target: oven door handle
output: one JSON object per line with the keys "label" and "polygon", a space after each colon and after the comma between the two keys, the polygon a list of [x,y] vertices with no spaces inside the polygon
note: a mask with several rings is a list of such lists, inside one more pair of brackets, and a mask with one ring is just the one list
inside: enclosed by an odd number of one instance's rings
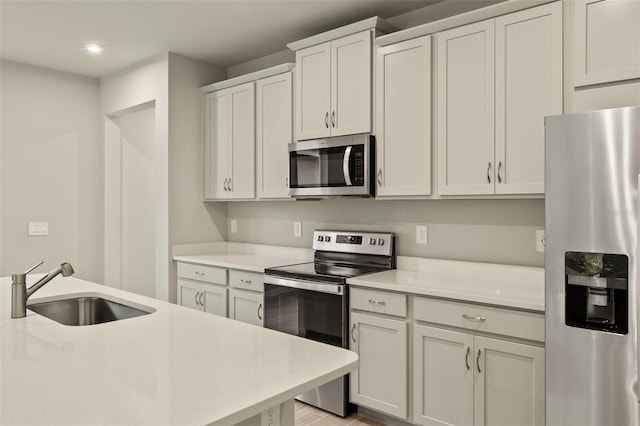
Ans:
{"label": "oven door handle", "polygon": [[343,172],[345,180],[346,186],[352,186],[352,183],[349,170],[350,163],[351,157],[352,146],[347,146],[345,150],[343,161]]}
{"label": "oven door handle", "polygon": [[297,279],[292,279],[277,277],[270,275],[265,275],[265,279],[264,283],[274,285],[299,289],[319,292],[339,295],[343,295],[344,291],[344,286],[339,284],[319,282]]}

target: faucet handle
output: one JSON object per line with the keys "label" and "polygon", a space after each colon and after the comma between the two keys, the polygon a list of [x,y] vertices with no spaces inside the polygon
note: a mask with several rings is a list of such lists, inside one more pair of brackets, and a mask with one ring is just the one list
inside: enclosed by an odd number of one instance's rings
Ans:
{"label": "faucet handle", "polygon": [[45,262],[43,261],[40,262],[27,270],[24,274],[25,275],[29,274],[31,272],[40,266]]}

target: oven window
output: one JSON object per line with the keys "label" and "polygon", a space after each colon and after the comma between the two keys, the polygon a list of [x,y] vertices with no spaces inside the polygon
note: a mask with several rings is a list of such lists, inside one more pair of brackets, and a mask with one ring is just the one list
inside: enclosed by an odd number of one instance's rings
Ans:
{"label": "oven window", "polygon": [[344,296],[269,284],[265,284],[265,327],[320,342],[342,347],[345,323],[345,314]]}
{"label": "oven window", "polygon": [[290,173],[291,187],[296,188],[331,187],[346,186],[346,181],[343,169],[343,162],[346,147],[336,147],[332,148],[316,149],[290,152]]}

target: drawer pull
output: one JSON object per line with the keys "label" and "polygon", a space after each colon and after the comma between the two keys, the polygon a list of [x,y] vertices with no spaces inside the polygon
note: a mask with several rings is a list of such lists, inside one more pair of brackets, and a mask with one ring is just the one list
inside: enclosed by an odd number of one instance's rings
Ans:
{"label": "drawer pull", "polygon": [[467,320],[472,321],[478,322],[482,322],[486,321],[486,318],[484,317],[477,317],[471,316],[464,314],[462,314],[462,317]]}
{"label": "drawer pull", "polygon": [[477,369],[479,373],[482,373],[482,371],[480,367],[480,362],[481,350],[478,350],[476,361]]}
{"label": "drawer pull", "polygon": [[241,280],[240,279],[241,283],[250,284],[252,284],[252,280],[248,280],[242,279]]}
{"label": "drawer pull", "polygon": [[465,358],[465,362],[467,370],[470,370],[471,368],[469,363],[470,347],[467,347],[466,355]]}
{"label": "drawer pull", "polygon": [[195,274],[201,276],[205,276],[205,273],[203,272],[196,271]]}
{"label": "drawer pull", "polygon": [[386,305],[386,302],[382,301],[378,301],[371,299],[367,300],[372,304],[379,305]]}

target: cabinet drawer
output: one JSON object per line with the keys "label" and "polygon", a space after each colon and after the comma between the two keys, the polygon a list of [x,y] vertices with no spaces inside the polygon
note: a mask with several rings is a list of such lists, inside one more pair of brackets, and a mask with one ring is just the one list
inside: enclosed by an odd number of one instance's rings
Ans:
{"label": "cabinet drawer", "polygon": [[229,282],[230,286],[243,289],[261,292],[265,291],[264,290],[264,275],[259,273],[249,272],[237,270],[229,270]]}
{"label": "cabinet drawer", "polygon": [[205,265],[178,262],[177,267],[177,273],[178,277],[188,279],[224,285],[227,285],[226,276],[226,269]]}
{"label": "cabinet drawer", "polygon": [[504,335],[531,340],[543,342],[545,329],[544,322],[544,315],[535,313],[450,301],[418,297],[414,297],[413,302],[414,318],[417,320],[491,333]]}
{"label": "cabinet drawer", "polygon": [[351,287],[350,290],[350,308],[372,312],[403,317],[407,317],[407,296],[403,294],[358,288]]}

